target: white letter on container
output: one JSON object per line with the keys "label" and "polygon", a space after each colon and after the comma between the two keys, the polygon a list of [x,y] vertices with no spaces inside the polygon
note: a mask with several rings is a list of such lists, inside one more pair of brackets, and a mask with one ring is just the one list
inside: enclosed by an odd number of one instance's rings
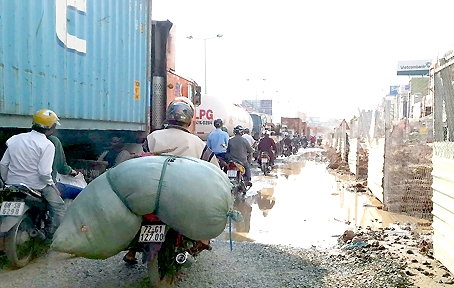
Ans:
{"label": "white letter on container", "polygon": [[79,11],[86,12],[86,0],[56,0],[56,33],[58,38],[68,49],[72,49],[82,53],[86,53],[86,41],[68,33],[67,30],[67,11],[68,7],[73,7]]}

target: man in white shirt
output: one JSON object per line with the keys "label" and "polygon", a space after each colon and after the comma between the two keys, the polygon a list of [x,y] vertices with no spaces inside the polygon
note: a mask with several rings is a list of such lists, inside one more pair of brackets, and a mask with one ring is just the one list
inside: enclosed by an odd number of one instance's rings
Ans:
{"label": "man in white shirt", "polygon": [[[254,143],[255,143],[255,139],[249,134],[250,132],[249,128],[245,128],[244,130],[244,134],[241,136],[246,139],[250,146],[253,147]],[[252,156],[250,153],[248,156],[248,160],[249,164],[252,164]]]}
{"label": "man in white shirt", "polygon": [[43,109],[34,114],[33,119],[32,131],[27,133],[22,133],[11,137],[6,141],[7,149],[0,162],[0,171],[2,179],[5,180],[6,184],[13,185],[22,183],[34,189],[41,191],[42,195],[48,203],[52,222],[48,236],[51,237],[61,222],[65,211],[65,206],[60,194],[54,183],[52,176],[52,167],[55,151],[55,147],[47,137],[51,135],[59,121],[58,116],[52,111],[47,109]]}

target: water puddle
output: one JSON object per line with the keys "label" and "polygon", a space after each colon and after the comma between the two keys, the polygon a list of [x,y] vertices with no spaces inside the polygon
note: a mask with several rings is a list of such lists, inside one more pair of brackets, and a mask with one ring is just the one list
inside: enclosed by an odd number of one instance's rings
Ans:
{"label": "water puddle", "polygon": [[[258,175],[258,170],[253,177],[253,186],[243,199],[234,203],[234,208],[242,213],[244,221],[240,223],[232,222],[232,241],[242,241],[257,242],[267,244],[279,244],[305,248],[316,247],[325,248],[337,245],[337,236],[342,235],[346,229],[354,229],[359,226],[364,228],[369,227],[376,229],[390,227],[396,223],[407,223],[427,227],[429,221],[381,210],[381,203],[370,194],[351,191],[343,187],[342,177],[330,174],[326,169],[326,163],[316,160],[323,156],[319,150],[292,156],[276,162],[276,167],[269,176]],[[217,239],[224,240],[229,240],[229,226],[225,230]]]}
{"label": "water puddle", "polygon": [[[335,178],[327,172],[324,165],[308,161],[299,161],[291,162],[289,158],[289,162],[278,165],[270,176],[255,176],[253,190],[248,192],[244,200],[235,202],[235,208],[243,214],[244,222],[238,223],[233,222],[232,229],[232,239],[236,241],[255,241],[266,244],[280,244],[308,248],[313,245],[320,246],[330,246],[337,243],[337,239],[333,237],[333,233],[340,235],[345,230],[346,224],[335,220],[332,211],[339,208],[338,201],[331,195],[335,190],[336,185]],[[217,239],[229,240],[228,227]]]}
{"label": "water puddle", "polygon": [[349,190],[351,189],[339,188],[339,204],[343,211],[342,218],[336,220],[346,222],[349,226],[354,227],[371,228],[375,230],[393,227],[394,229],[397,223],[397,225],[403,224],[412,226],[412,229],[418,232],[430,229],[430,221],[401,214],[388,212],[382,210],[382,203],[370,193],[360,193]]}

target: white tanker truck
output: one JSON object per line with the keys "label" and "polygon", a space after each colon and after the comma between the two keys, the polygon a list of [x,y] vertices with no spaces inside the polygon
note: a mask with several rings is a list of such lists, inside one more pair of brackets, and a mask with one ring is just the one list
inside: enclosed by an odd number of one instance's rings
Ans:
{"label": "white tanker truck", "polygon": [[206,141],[210,133],[215,130],[213,123],[214,120],[220,118],[223,122],[228,131],[229,136],[233,136],[233,128],[237,125],[241,125],[245,128],[249,128],[252,132],[253,124],[252,118],[246,110],[232,103],[210,95],[202,95],[202,104],[196,108],[196,135],[205,141]]}

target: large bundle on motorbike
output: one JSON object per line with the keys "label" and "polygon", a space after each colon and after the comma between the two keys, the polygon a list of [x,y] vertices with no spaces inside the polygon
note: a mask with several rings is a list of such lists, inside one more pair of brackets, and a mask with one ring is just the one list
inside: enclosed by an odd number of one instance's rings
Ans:
{"label": "large bundle on motorbike", "polygon": [[53,246],[56,250],[89,258],[106,258],[114,255],[126,248],[133,239],[140,227],[141,215],[154,213],[165,223],[187,237],[196,240],[213,238],[221,234],[225,227],[227,220],[226,215],[232,207],[231,184],[225,173],[211,163],[191,157],[161,156],[153,156],[129,160],[109,170],[90,183],[74,201],[69,208],[61,225],[55,233]]}

